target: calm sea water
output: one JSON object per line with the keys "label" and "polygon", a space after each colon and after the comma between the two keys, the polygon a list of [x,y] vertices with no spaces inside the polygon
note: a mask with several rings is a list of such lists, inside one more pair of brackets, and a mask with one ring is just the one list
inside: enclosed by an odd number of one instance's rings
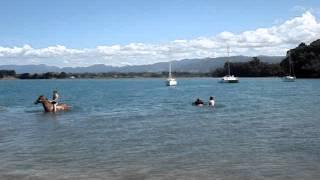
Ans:
{"label": "calm sea water", "polygon": [[[13,179],[91,179],[132,179],[136,180],[149,179],[219,179],[223,180],[272,179],[320,179],[320,80],[304,80],[300,79],[293,83],[286,83],[276,78],[264,79],[241,79],[240,84],[219,84],[216,79],[179,79],[178,87],[166,87],[162,79],[84,80],[26,80],[0,81],[0,180]],[[72,105],[72,111],[63,113],[44,113],[41,105],[33,105],[34,100],[40,95],[51,97],[52,89],[58,89],[63,102]],[[207,101],[210,95],[217,97],[216,108],[190,106],[197,97]]]}

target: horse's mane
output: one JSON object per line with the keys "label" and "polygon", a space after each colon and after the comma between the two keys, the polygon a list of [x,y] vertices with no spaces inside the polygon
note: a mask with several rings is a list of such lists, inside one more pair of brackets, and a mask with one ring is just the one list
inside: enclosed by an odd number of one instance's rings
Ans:
{"label": "horse's mane", "polygon": [[49,99],[44,96],[45,95],[40,95],[39,98],[45,98],[43,99],[47,100]]}

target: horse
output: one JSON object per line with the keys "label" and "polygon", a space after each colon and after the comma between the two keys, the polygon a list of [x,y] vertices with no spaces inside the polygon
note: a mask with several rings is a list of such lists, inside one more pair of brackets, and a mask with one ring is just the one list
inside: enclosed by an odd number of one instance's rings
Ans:
{"label": "horse", "polygon": [[[49,101],[45,96],[41,95],[40,95],[36,101],[33,103],[36,104],[41,103],[43,106],[45,112],[54,112],[54,110],[52,102]],[[64,104],[57,104],[56,109],[56,111],[66,111],[70,109],[70,107],[68,105]]]}

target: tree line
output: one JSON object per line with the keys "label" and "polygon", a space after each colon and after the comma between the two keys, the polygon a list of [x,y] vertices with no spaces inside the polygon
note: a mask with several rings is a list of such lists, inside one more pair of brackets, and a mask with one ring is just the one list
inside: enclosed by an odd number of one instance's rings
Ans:
{"label": "tree line", "polygon": [[[308,45],[304,43],[302,43],[297,47],[293,49],[289,50],[287,54],[291,56],[291,61],[295,74],[297,77],[306,78],[319,78],[320,76],[320,39],[313,42]],[[287,56],[280,64],[283,69],[288,73],[289,65],[289,56]]]}
{"label": "tree line", "polygon": [[[278,76],[282,76],[289,75],[290,69],[291,66],[293,72],[296,77],[301,78],[320,78],[320,39],[308,44],[302,43],[297,47],[288,51],[287,50],[287,55],[280,63],[274,64],[265,63],[260,61],[257,57],[253,57],[251,61],[243,63],[230,63],[230,68],[233,75],[241,77],[257,77]],[[212,75],[216,77],[220,77],[225,75],[227,71],[227,64],[225,64],[223,68],[219,68],[212,72]]]}
{"label": "tree line", "polygon": [[[282,76],[284,73],[280,65],[281,64],[271,64],[263,62],[257,57],[253,57],[253,59],[252,60],[248,62],[244,62],[230,63],[230,68],[233,76],[234,75],[240,77],[265,77]],[[219,68],[212,72],[212,76],[215,77],[221,77],[227,74],[228,70],[228,65],[226,62],[223,68]]]}
{"label": "tree line", "polygon": [[[118,72],[96,73],[68,73],[64,72],[56,73],[58,72],[36,73],[27,73],[17,74],[13,71],[3,70],[4,71],[0,71],[0,80],[1,78],[12,77],[18,79],[77,79],[95,79],[116,78],[164,78],[168,77],[168,72],[161,72],[157,73],[151,72],[136,72],[122,73]],[[208,72],[209,73],[203,73],[183,72],[173,72],[174,76],[177,77],[209,77],[212,75]],[[12,73],[8,74],[7,71]]]}
{"label": "tree line", "polygon": [[13,70],[0,70],[0,79],[5,78],[16,77],[16,72]]}

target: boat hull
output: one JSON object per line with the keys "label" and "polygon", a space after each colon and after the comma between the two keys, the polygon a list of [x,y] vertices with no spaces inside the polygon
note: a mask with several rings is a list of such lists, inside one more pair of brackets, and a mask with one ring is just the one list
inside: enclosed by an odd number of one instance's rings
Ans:
{"label": "boat hull", "polygon": [[220,80],[220,83],[239,83],[239,80]]}
{"label": "boat hull", "polygon": [[177,81],[175,80],[167,80],[166,83],[167,86],[176,86],[177,85]]}
{"label": "boat hull", "polygon": [[286,76],[281,79],[285,82],[294,82],[296,79],[296,77],[292,76]]}
{"label": "boat hull", "polygon": [[223,83],[239,83],[239,79],[237,77],[231,76],[226,76],[224,77],[218,82]]}

